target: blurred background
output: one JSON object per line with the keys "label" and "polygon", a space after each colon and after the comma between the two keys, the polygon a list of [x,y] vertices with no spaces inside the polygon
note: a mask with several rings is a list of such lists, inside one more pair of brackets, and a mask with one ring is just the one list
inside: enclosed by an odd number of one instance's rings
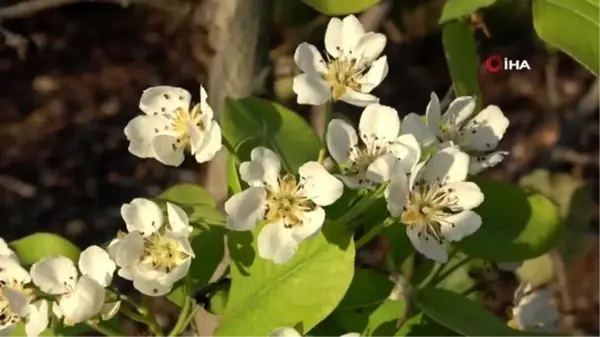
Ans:
{"label": "blurred background", "polygon": [[[320,128],[314,116],[320,113],[306,106],[297,106],[290,84],[295,71],[292,55],[297,44],[305,40],[323,48],[322,38],[328,19],[296,0],[99,0],[90,2],[71,0],[0,1],[0,113],[0,236],[8,241],[39,231],[59,233],[82,247],[110,239],[122,225],[119,206],[135,197],[154,195],[179,182],[202,182],[207,168],[188,159],[181,167],[172,168],[130,155],[122,128],[140,112],[137,107],[142,89],[161,84],[187,88],[197,102],[200,83],[208,86],[210,103],[219,112],[223,95],[241,97],[252,93],[278,101],[299,112]],[[515,182],[542,192],[559,205],[569,230],[551,271],[558,288],[558,298],[565,320],[562,332],[577,335],[598,335],[598,180],[599,156],[598,79],[569,57],[545,45],[536,36],[531,23],[531,6],[528,0],[501,0],[472,19],[482,60],[492,55],[527,61],[532,70],[488,72],[481,62],[480,79],[484,104],[498,104],[512,122],[500,146],[511,154],[502,164],[484,173],[496,179]],[[394,0],[359,15],[368,30],[378,30],[388,35],[387,56],[391,72],[374,93],[402,115],[412,112],[423,113],[432,91],[445,98],[451,85],[441,42],[441,30],[437,23],[444,0]],[[361,110],[338,103],[334,111],[356,121]]]}

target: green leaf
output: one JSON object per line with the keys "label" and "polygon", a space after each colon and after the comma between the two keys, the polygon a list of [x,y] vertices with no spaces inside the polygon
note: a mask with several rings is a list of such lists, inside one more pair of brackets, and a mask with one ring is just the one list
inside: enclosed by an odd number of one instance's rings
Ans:
{"label": "green leaf", "polygon": [[460,295],[444,289],[424,288],[417,291],[415,298],[416,303],[425,314],[441,324],[449,328],[466,336],[522,336],[523,332],[511,329],[501,320],[475,302]]}
{"label": "green leaf", "polygon": [[309,0],[303,0],[303,2],[312,7],[316,10],[324,14],[332,16],[341,15],[351,14],[361,12],[373,6],[379,2],[379,0]]}
{"label": "green leaf", "polygon": [[278,265],[256,256],[255,249],[252,245],[260,228],[252,232],[228,232],[228,245],[232,261],[231,271],[232,284],[226,309],[222,316],[221,323],[215,335],[228,336],[240,335],[247,336],[269,335],[275,328],[283,326],[301,327],[303,331],[308,331],[330,314],[341,300],[349,287],[353,276],[355,251],[351,235],[344,226],[332,226],[332,223],[326,223],[322,231],[313,237],[301,243],[294,258],[287,263]]}
{"label": "green leaf", "polygon": [[395,301],[387,300],[382,303],[363,308],[351,310],[343,310],[335,311],[331,317],[335,322],[344,328],[349,332],[359,332],[361,336],[389,336],[394,334],[397,330],[396,326],[398,321],[406,311],[405,301]]}
{"label": "green leaf", "polygon": [[554,279],[554,267],[552,259],[549,254],[545,254],[533,259],[527,260],[515,271],[520,281],[524,283],[530,283],[534,288],[542,286],[547,284]]}
{"label": "green leaf", "polygon": [[454,90],[457,96],[473,96],[477,97],[478,109],[481,104],[481,92],[478,79],[479,69],[479,63],[475,38],[470,28],[466,22],[458,21],[452,21],[443,26],[442,39],[446,60],[453,84]]}
{"label": "green leaf", "polygon": [[338,305],[337,310],[342,310],[353,309],[370,306],[381,303],[387,299],[391,292],[394,286],[394,282],[390,281],[388,276],[384,273],[369,269],[356,269],[354,275],[352,282],[342,301]]}
{"label": "green leaf", "polygon": [[516,186],[501,182],[489,180],[478,177],[471,179],[478,184],[485,196],[484,202],[475,210],[482,218],[482,224],[479,230],[473,234],[456,243],[457,247],[471,256],[493,261],[520,261],[537,257],[547,252],[554,247],[564,232],[564,227],[559,215],[557,207],[544,196],[526,191]]}
{"label": "green leaf", "polygon": [[228,195],[232,195],[238,193],[242,191],[241,181],[239,177],[238,170],[239,163],[235,156],[231,155],[228,156],[227,169],[227,177],[228,191]]}
{"label": "green leaf", "polygon": [[77,262],[80,253],[80,249],[68,240],[58,235],[50,233],[38,232],[11,242],[9,246],[15,251],[23,265],[30,265],[38,261],[51,256],[62,255],[71,259],[75,262]]}
{"label": "green leaf", "polygon": [[203,188],[197,185],[191,184],[178,184],[166,190],[157,197],[158,201],[170,202],[179,206],[187,213],[191,225],[195,227],[203,225],[215,225],[217,226],[225,224],[225,217],[220,211],[216,209],[216,203],[211,194]]}
{"label": "green leaf", "polygon": [[427,316],[417,309],[410,317],[408,317],[402,326],[393,336],[461,336],[459,334],[438,323]]}
{"label": "green leaf", "polygon": [[215,315],[220,315],[224,312],[226,308],[229,295],[229,288],[221,289],[216,291],[211,295],[209,303],[209,312]]}
{"label": "green leaf", "polygon": [[[16,325],[14,329],[10,334],[10,336],[27,336],[24,323],[20,320]],[[50,329],[46,329],[39,334],[39,336],[43,336],[52,337],[57,335]]]}
{"label": "green leaf", "polygon": [[490,6],[496,2],[496,0],[446,0],[442,12],[439,22],[441,24],[451,20],[459,19],[476,11],[479,9]]}
{"label": "green leaf", "polygon": [[598,77],[599,71],[599,42],[600,38],[599,29],[599,0],[533,0],[533,21],[535,29],[540,38],[549,44],[558,48],[586,67]]}
{"label": "green leaf", "polygon": [[321,143],[319,137],[307,122],[299,115],[279,104],[255,97],[251,97],[238,100],[227,99],[222,120],[223,133],[236,151],[241,161],[249,160],[252,147],[260,145],[265,146],[275,151],[281,156],[283,166],[288,172],[296,173],[299,166],[309,161],[317,159]]}

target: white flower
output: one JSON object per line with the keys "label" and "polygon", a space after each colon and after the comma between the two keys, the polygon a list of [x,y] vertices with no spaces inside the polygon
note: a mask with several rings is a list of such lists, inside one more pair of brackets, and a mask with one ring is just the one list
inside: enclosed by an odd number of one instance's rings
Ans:
{"label": "white flower", "polygon": [[327,206],[335,202],[343,194],[343,183],[330,174],[322,165],[316,162],[307,162],[299,168],[299,181],[291,174],[280,177],[281,161],[277,154],[265,147],[257,147],[251,151],[251,161],[242,163],[239,170],[241,178],[251,186],[247,189],[232,196],[225,204],[225,210],[227,214],[227,227],[237,231],[252,230],[263,218],[267,222],[258,236],[257,244],[260,257],[271,260],[275,263],[285,263],[293,257],[298,246],[302,241],[317,233],[321,228],[325,219],[325,211],[321,206]]}
{"label": "white flower", "polygon": [[191,96],[189,92],[181,88],[166,86],[156,86],[144,91],[140,100],[139,107],[146,114],[136,117],[125,126],[125,135],[130,142],[129,151],[140,158],[154,158],[166,165],[179,166],[184,160],[184,152],[189,152],[194,155],[197,162],[201,163],[212,159],[221,146],[222,135],[220,126],[213,119],[213,111],[207,102],[207,95],[204,88],[200,88],[201,95],[200,102],[190,109],[191,101]]}
{"label": "white flower", "polygon": [[449,106],[446,112],[442,116],[439,100],[435,93],[431,93],[431,99],[426,110],[426,124],[421,117],[413,113],[406,116],[403,122],[403,131],[413,134],[421,143],[425,147],[447,142],[451,142],[459,147],[463,151],[468,153],[472,156],[470,162],[469,173],[474,174],[478,173],[501,162],[509,152],[503,151],[494,151],[509,125],[509,121],[505,116],[500,108],[491,104],[473,116],[476,103],[475,97],[465,96],[456,98]]}
{"label": "white flower", "polygon": [[[281,327],[276,329],[268,336],[273,337],[302,337],[302,336],[298,331],[293,328],[289,327]],[[360,337],[360,333],[348,333],[346,334],[339,336],[341,337]]]}
{"label": "white flower", "polygon": [[114,239],[108,247],[110,254],[114,257],[119,268],[118,275],[132,281],[135,288],[144,294],[151,296],[162,296],[170,292],[173,284],[183,278],[188,272],[194,253],[189,242],[189,235],[191,231],[187,214],[179,207],[167,202],[167,209],[168,223],[164,223],[162,210],[157,204],[147,199],[137,198],[128,204],[124,204],[121,209],[121,214],[125,222],[128,233],[121,238]]}
{"label": "white flower", "polygon": [[22,292],[11,288],[6,287],[0,289],[0,336],[10,336],[16,325],[20,321],[25,322],[25,330],[28,336],[37,336],[48,327],[48,304],[44,299],[31,304],[30,297]]}
{"label": "white flower", "polygon": [[469,156],[454,146],[449,146],[436,153],[427,161],[419,163],[409,178],[404,174],[394,174],[385,194],[391,216],[400,217],[401,222],[407,226],[407,234],[414,247],[428,258],[441,262],[447,262],[448,256],[443,244],[443,240],[452,241],[458,241],[479,229],[482,221],[479,215],[471,211],[483,202],[484,196],[476,184],[464,181],[467,175],[469,160]]}
{"label": "white flower", "polygon": [[80,276],[72,260],[63,256],[55,256],[46,258],[34,264],[31,268],[31,276],[35,285],[42,291],[51,295],[58,295],[57,301],[53,305],[52,310],[57,317],[64,318],[64,324],[69,326],[89,320],[101,314],[102,308],[105,303],[105,289],[112,281],[113,274],[116,268],[115,264],[110,258],[107,252],[97,246],[91,246],[81,253],[78,263],[79,270],[83,274]]}
{"label": "white flower", "polygon": [[297,48],[294,55],[294,60],[303,73],[295,77],[293,81],[293,90],[298,95],[297,100],[299,104],[321,105],[330,100],[341,100],[356,106],[365,106],[370,103],[377,103],[379,99],[369,93],[379,85],[388,73],[387,56],[378,57],[384,49],[386,42],[386,36],[380,33],[366,32],[357,18],[353,15],[349,15],[342,20],[338,18],[331,18],[325,34],[326,61],[314,45],[302,42]]}
{"label": "white flower", "polygon": [[9,257],[13,259],[18,262],[19,261],[17,256],[15,252],[11,249],[3,238],[0,238],[0,256],[4,256]]}
{"label": "white flower", "polygon": [[365,108],[359,122],[359,131],[362,144],[359,144],[359,138],[354,128],[344,120],[334,119],[329,123],[326,136],[327,146],[330,154],[339,165],[342,174],[337,176],[350,188],[371,187],[388,181],[397,162],[406,173],[411,171],[421,157],[421,151],[420,146],[414,136],[409,134],[399,136],[400,128],[400,122],[396,109],[378,104],[371,104]]}
{"label": "white flower", "polygon": [[555,333],[557,330],[557,322],[559,314],[557,307],[552,302],[552,293],[548,288],[538,289],[533,289],[532,284],[521,284],[515,293],[515,306],[512,310],[513,318],[509,323],[512,327],[524,331],[547,333]]}

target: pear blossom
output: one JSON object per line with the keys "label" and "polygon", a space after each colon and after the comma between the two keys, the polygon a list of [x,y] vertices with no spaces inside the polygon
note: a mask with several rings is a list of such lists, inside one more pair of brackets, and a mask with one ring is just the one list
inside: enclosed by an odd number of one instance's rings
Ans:
{"label": "pear blossom", "polygon": [[301,43],[297,48],[294,55],[294,60],[303,73],[293,78],[293,90],[298,95],[297,100],[299,104],[321,105],[331,100],[335,101],[340,100],[356,106],[365,106],[370,103],[377,103],[379,98],[369,93],[379,85],[388,73],[388,66],[386,56],[377,57],[382,53],[386,43],[386,38],[384,34],[372,32],[365,32],[363,27],[357,18],[352,14],[343,19],[333,18],[329,21],[325,35],[325,60],[315,46],[307,43]]}
{"label": "pear blossom", "polygon": [[200,88],[200,103],[191,107],[191,94],[183,88],[167,86],[156,86],[145,90],[141,97],[139,105],[144,114],[136,117],[127,124],[124,131],[126,136],[130,143],[129,152],[141,158],[154,158],[164,164],[171,166],[179,166],[184,160],[184,153],[189,152],[194,156],[197,162],[201,163],[211,160],[221,148],[222,135],[220,126],[213,119],[213,111],[207,102],[207,94],[203,87]]}
{"label": "pear blossom", "polygon": [[4,256],[9,257],[13,259],[18,262],[19,262],[18,258],[15,252],[11,249],[10,248],[4,239],[0,238],[0,256]]}
{"label": "pear blossom", "polygon": [[26,288],[26,285],[31,282],[31,278],[28,272],[19,263],[15,256],[9,254],[0,256],[0,336],[10,335],[19,321],[23,322],[25,326],[25,330],[28,336],[37,336],[48,327],[48,303],[44,299],[36,300],[31,289]]}
{"label": "pear blossom", "polygon": [[[53,314],[62,319],[65,325],[70,326],[103,316],[105,320],[109,318],[104,311],[107,307],[105,305],[105,288],[111,284],[116,265],[110,258],[107,252],[98,246],[90,246],[80,254],[77,267],[72,260],[64,256],[54,256],[46,258],[33,264],[31,268],[31,277],[35,285],[42,291],[48,294],[58,296],[52,307]],[[109,304],[108,308],[112,308],[112,304]]]}
{"label": "pear blossom", "polygon": [[520,284],[515,294],[515,305],[512,310],[513,318],[508,324],[512,327],[522,331],[545,333],[557,333],[557,322],[559,315],[558,309],[552,302],[552,294],[549,288],[533,289],[532,283]]}
{"label": "pear blossom", "polygon": [[407,226],[407,235],[416,250],[431,259],[444,263],[448,261],[448,255],[443,245],[444,240],[449,241],[458,241],[476,231],[481,225],[482,221],[480,216],[472,210],[481,204],[484,199],[484,195],[475,183],[465,181],[469,165],[469,156],[454,146],[448,146],[432,155],[429,159],[418,164],[408,178],[403,172],[393,175],[385,193],[388,210],[393,217],[400,217],[400,221]]}
{"label": "pear blossom", "polygon": [[190,244],[189,239],[191,228],[187,214],[179,207],[171,203],[167,203],[167,222],[164,221],[163,213],[159,206],[151,200],[141,198],[137,198],[121,207],[121,215],[125,222],[128,233],[120,235],[109,244],[108,251],[114,258],[119,269],[118,275],[133,282],[134,287],[142,293],[151,296],[162,296],[170,292],[174,283],[180,280],[188,273],[191,261],[195,256]]}
{"label": "pear blossom", "polygon": [[[268,336],[273,337],[302,337],[302,336],[296,329],[289,327],[281,327],[276,329]],[[360,337],[360,333],[348,333],[346,334],[339,336],[341,337]]]}
{"label": "pear blossom", "polygon": [[261,258],[267,259],[279,264],[287,262],[293,257],[298,246],[301,242],[317,233],[321,228],[325,220],[325,211],[322,207],[334,203],[343,194],[343,183],[332,175],[320,164],[316,162],[307,162],[299,168],[299,180],[292,174],[280,175],[281,167],[281,161],[278,155],[266,147],[257,147],[251,151],[251,160],[241,164],[239,170],[241,179],[248,183],[249,188],[233,196],[226,201],[225,208],[227,215],[227,228],[238,231],[252,230],[260,221],[266,220],[266,224],[261,230],[257,239],[258,253]]}
{"label": "pear blossom", "polygon": [[451,142],[457,146],[463,151],[471,155],[469,174],[476,174],[501,162],[509,152],[503,151],[494,151],[509,126],[509,121],[498,106],[490,105],[475,114],[476,101],[475,97],[465,96],[456,98],[442,116],[439,99],[433,92],[426,109],[426,123],[419,115],[412,113],[406,116],[403,122],[403,131],[414,135],[423,147],[434,147],[442,143]]}
{"label": "pear blossom", "polygon": [[403,171],[409,173],[418,162],[421,156],[420,145],[412,134],[399,135],[400,129],[400,122],[397,111],[393,108],[375,103],[367,106],[362,113],[359,124],[360,142],[356,130],[347,122],[340,119],[333,119],[327,127],[326,140],[329,153],[340,166],[341,174],[336,176],[344,182],[349,188],[356,189],[364,187],[369,188],[388,181],[395,165],[400,165]]}

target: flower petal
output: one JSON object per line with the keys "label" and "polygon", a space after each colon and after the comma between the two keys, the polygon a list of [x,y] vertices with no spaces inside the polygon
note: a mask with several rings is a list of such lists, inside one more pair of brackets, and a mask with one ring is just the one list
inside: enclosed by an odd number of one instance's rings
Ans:
{"label": "flower petal", "polygon": [[348,15],[342,19],[342,32],[341,37],[342,45],[342,49],[345,56],[350,56],[349,53],[355,51],[361,37],[365,34],[364,28],[356,16],[352,15]]}
{"label": "flower petal", "polygon": [[360,107],[365,107],[370,104],[378,103],[380,99],[373,95],[366,93],[358,92],[351,89],[347,88],[346,92],[340,98],[340,100],[352,105]]}
{"label": "flower petal", "polygon": [[488,151],[496,148],[499,142],[502,138],[509,125],[509,121],[505,116],[500,108],[491,104],[483,110],[465,126],[464,131],[463,141],[461,145],[469,149],[477,151]]}
{"label": "flower petal", "polygon": [[423,148],[430,146],[436,142],[435,136],[424,122],[421,116],[414,113],[410,113],[405,116],[401,124],[400,133],[403,134],[410,134],[414,136]]}
{"label": "flower petal", "polygon": [[421,157],[421,150],[420,145],[416,138],[411,134],[403,134],[397,138],[391,146],[390,149],[398,159],[398,164],[403,171],[408,174],[413,170],[418,163]]}
{"label": "flower petal", "polygon": [[369,69],[365,75],[359,80],[360,85],[360,91],[366,93],[370,93],[375,87],[379,86],[384,79],[387,75],[389,71],[389,67],[387,61],[387,57],[384,55],[376,60],[370,65]]}
{"label": "flower petal", "polygon": [[326,29],[324,40],[325,47],[327,52],[334,58],[338,58],[340,56],[342,45],[342,28],[343,24],[341,19],[334,17],[330,19],[330,20]]}
{"label": "flower petal", "polygon": [[29,302],[30,300],[28,296],[21,291],[8,287],[3,287],[2,292],[4,296],[3,300],[7,300],[8,303],[3,302],[3,305],[8,305],[11,311],[16,314],[20,316],[26,316],[29,312]]}
{"label": "flower petal", "polygon": [[370,185],[368,181],[364,181],[364,179],[360,179],[355,177],[349,176],[345,176],[340,174],[336,174],[335,177],[339,179],[343,182],[343,184],[349,188],[354,190],[364,188],[370,187]]}
{"label": "flower petal", "polygon": [[120,245],[121,239],[119,238],[115,238],[111,240],[106,249],[111,259],[115,260],[116,258],[116,253],[118,249],[119,243]]}
{"label": "flower petal", "polygon": [[326,68],[324,64],[324,61],[320,53],[315,46],[308,43],[302,42],[296,49],[294,55],[294,60],[300,69],[305,73],[315,76],[319,76],[319,74],[325,72]]}
{"label": "flower petal", "polygon": [[37,336],[41,333],[47,328],[49,324],[48,309],[48,302],[45,300],[39,300],[29,305],[29,313],[26,318],[25,329],[27,336]]}
{"label": "flower petal", "polygon": [[353,55],[358,58],[359,62],[370,63],[378,57],[383,51],[385,47],[387,40],[385,35],[380,33],[368,32],[361,36],[360,36],[354,47]]}
{"label": "flower petal", "polygon": [[427,125],[431,132],[438,136],[441,136],[441,132],[440,128],[441,124],[441,109],[439,99],[435,92],[432,92],[430,96],[430,100],[426,108],[426,115]]}
{"label": "flower petal", "polygon": [[203,138],[203,141],[198,148],[195,154],[195,158],[198,163],[203,163],[208,161],[214,158],[217,153],[222,147],[222,131],[219,125],[215,122],[211,122],[210,128]]}
{"label": "flower petal", "polygon": [[251,187],[230,197],[225,203],[224,207],[227,214],[227,228],[232,230],[243,231],[253,229],[264,217],[266,209],[266,190],[261,187]]}
{"label": "flower petal", "polygon": [[192,232],[192,228],[189,224],[189,219],[187,213],[181,208],[173,203],[167,202],[167,212],[170,228],[171,231],[177,233],[187,236]]}
{"label": "flower petal", "polygon": [[189,120],[186,122],[189,135],[190,147],[190,151],[192,155],[196,155],[199,149],[205,140],[205,134],[193,121]]}
{"label": "flower petal", "polygon": [[461,96],[463,97],[458,97],[451,102],[447,110],[442,117],[442,124],[448,123],[457,126],[461,124],[466,120],[473,114],[476,104],[476,98],[469,96]]}
{"label": "flower petal", "polygon": [[391,216],[396,217],[400,216],[402,214],[407,201],[407,198],[410,192],[408,188],[408,181],[406,175],[402,173],[398,174],[394,174],[390,182],[385,191],[385,197],[387,204],[387,208]]}
{"label": "flower petal", "polygon": [[301,337],[303,336],[294,329],[290,327],[281,327],[276,329],[268,336],[273,337]]}
{"label": "flower petal", "polygon": [[159,130],[162,130],[167,123],[166,119],[160,116],[156,116],[142,115],[143,116],[138,116],[131,120],[125,127],[124,132],[127,139],[130,143],[128,148],[129,152],[138,157],[143,158],[152,158],[156,156],[152,147],[152,139],[157,135]]}
{"label": "flower petal", "polygon": [[188,274],[191,263],[193,259],[189,258],[173,269],[162,278],[158,281],[162,284],[166,285],[173,284],[184,278]]}
{"label": "flower petal", "polygon": [[16,282],[21,285],[31,282],[31,277],[27,270],[21,266],[19,262],[10,257],[6,256],[0,256],[0,282],[5,282],[2,285],[12,284],[10,283]]}
{"label": "flower petal", "polygon": [[78,276],[77,270],[73,261],[66,257],[62,256],[55,256],[53,257],[49,257],[37,262],[32,265],[30,272],[33,283],[45,293],[53,295],[60,295],[72,291],[75,287]]}
{"label": "flower petal", "polygon": [[169,293],[172,288],[172,284],[161,284],[158,280],[144,277],[141,275],[136,275],[133,280],[133,284],[135,288],[143,294],[154,297],[158,297],[163,296]]}
{"label": "flower petal", "polygon": [[446,263],[448,260],[448,255],[443,245],[439,242],[432,236],[425,231],[421,231],[419,227],[415,225],[407,226],[407,235],[409,239],[417,251],[418,251],[426,257],[435,261],[442,263]]}
{"label": "flower petal", "polygon": [[556,326],[559,315],[557,307],[552,302],[552,292],[546,288],[527,292],[528,294],[522,297],[519,302],[517,307],[512,310],[519,327],[526,331],[551,333],[556,332],[557,328]]}
{"label": "flower petal", "polygon": [[465,180],[468,172],[469,162],[469,156],[465,153],[459,150],[456,146],[445,148],[436,153],[428,160],[423,172],[423,179],[430,184],[442,184]]}
{"label": "flower petal", "polygon": [[64,317],[64,321],[65,325],[70,326],[83,322],[95,316],[99,313],[104,302],[105,294],[105,290],[102,286],[92,279],[83,275],[77,283],[74,292],[61,296],[58,302],[61,312]]}
{"label": "flower petal", "polygon": [[288,228],[285,228],[283,222],[276,222],[274,223],[270,223],[263,227],[258,236],[257,241],[258,254],[261,258],[269,260],[277,264],[282,264],[291,260],[295,254],[299,242],[293,237],[292,230]]}
{"label": "flower petal", "polygon": [[340,336],[341,337],[359,337],[361,336],[360,333],[357,333],[353,332],[351,333],[347,333]]}
{"label": "flower petal", "polygon": [[350,149],[358,143],[358,137],[353,127],[345,121],[341,119],[332,119],[327,127],[326,140],[329,153],[338,164],[343,164],[348,162]]}
{"label": "flower petal", "polygon": [[331,87],[320,77],[307,74],[301,74],[293,77],[293,90],[297,96],[297,104],[317,105],[321,105],[327,102],[331,97]]}
{"label": "flower petal", "polygon": [[121,301],[112,301],[114,302],[109,302],[102,305],[100,312],[101,318],[104,321],[110,320],[112,318],[119,312]]}
{"label": "flower petal", "polygon": [[450,207],[453,211],[457,211],[468,210],[473,209],[479,206],[484,200],[484,195],[480,189],[478,185],[472,182],[462,181],[447,184],[445,188],[448,193],[450,198],[456,200],[454,204]]}
{"label": "flower petal", "polygon": [[255,148],[251,151],[251,162],[243,162],[240,166],[240,177],[251,186],[261,186],[265,183],[272,188],[278,186],[278,179],[281,168],[281,161],[278,154],[268,148],[260,146]]}
{"label": "flower petal", "polygon": [[479,229],[482,223],[481,217],[476,213],[470,210],[466,210],[456,214],[451,215],[445,218],[440,227],[441,232],[445,239],[449,241],[459,241],[465,237],[470,235]]}
{"label": "flower petal", "polygon": [[121,270],[125,269],[126,270],[131,269],[137,262],[143,253],[144,249],[144,241],[143,237],[141,233],[136,231],[128,234],[121,240],[118,246],[116,253],[116,263],[121,269],[118,275],[121,275]]}
{"label": "flower petal", "polygon": [[10,249],[8,245],[4,239],[0,238],[0,256],[5,256],[15,260],[15,261],[19,262],[18,258],[14,251],[11,249]]}
{"label": "flower petal", "polygon": [[204,123],[205,122],[212,121],[214,117],[214,113],[211,107],[207,102],[208,98],[208,97],[207,93],[205,89],[201,84],[200,89],[200,107]]}
{"label": "flower petal", "polygon": [[361,116],[359,124],[359,129],[360,135],[364,143],[368,145],[375,144],[379,144],[379,142],[391,142],[397,138],[400,130],[400,122],[397,111],[391,107],[378,104],[369,104],[364,110]]}
{"label": "flower petal", "polygon": [[191,96],[187,90],[181,88],[168,86],[157,86],[146,89],[143,93],[140,100],[139,107],[143,112],[149,115],[160,114],[169,114],[173,113],[178,109],[188,110],[190,106]]}
{"label": "flower petal", "polygon": [[344,186],[342,182],[328,172],[322,165],[317,162],[312,161],[304,164],[298,170],[300,176],[304,181],[304,185],[300,191],[301,194],[311,200],[316,204],[320,206],[327,206],[332,204],[340,198],[343,193]]}
{"label": "flower petal", "polygon": [[107,252],[98,246],[93,245],[89,247],[82,252],[79,258],[79,262],[78,264],[80,272],[84,275],[89,277],[97,282],[104,287],[106,287],[110,285],[112,281],[113,275],[116,269],[116,265]]}
{"label": "flower petal", "polygon": [[165,134],[160,134],[155,136],[152,140],[151,144],[157,160],[165,165],[172,166],[178,166],[182,164],[185,158],[184,156],[183,149],[179,144],[178,139],[176,136]]}
{"label": "flower petal", "polygon": [[157,204],[150,200],[143,198],[135,198],[129,203],[123,204],[121,208],[121,215],[126,224],[126,227],[129,232],[139,231],[145,236],[149,236],[163,226],[163,212]]}
{"label": "flower petal", "polygon": [[293,238],[299,243],[304,240],[316,234],[322,227],[325,220],[325,213],[324,209],[320,207],[316,207],[313,211],[307,212],[302,213],[300,217],[302,222],[301,225],[295,226],[291,228]]}
{"label": "flower petal", "polygon": [[470,161],[469,170],[469,174],[475,175],[479,173],[488,168],[495,166],[504,160],[504,157],[508,155],[508,151],[496,151],[483,156],[471,157]]}
{"label": "flower petal", "polygon": [[391,153],[387,153],[380,156],[373,161],[368,167],[365,175],[368,180],[380,184],[382,184],[390,180],[396,164],[399,163],[395,155]]}

